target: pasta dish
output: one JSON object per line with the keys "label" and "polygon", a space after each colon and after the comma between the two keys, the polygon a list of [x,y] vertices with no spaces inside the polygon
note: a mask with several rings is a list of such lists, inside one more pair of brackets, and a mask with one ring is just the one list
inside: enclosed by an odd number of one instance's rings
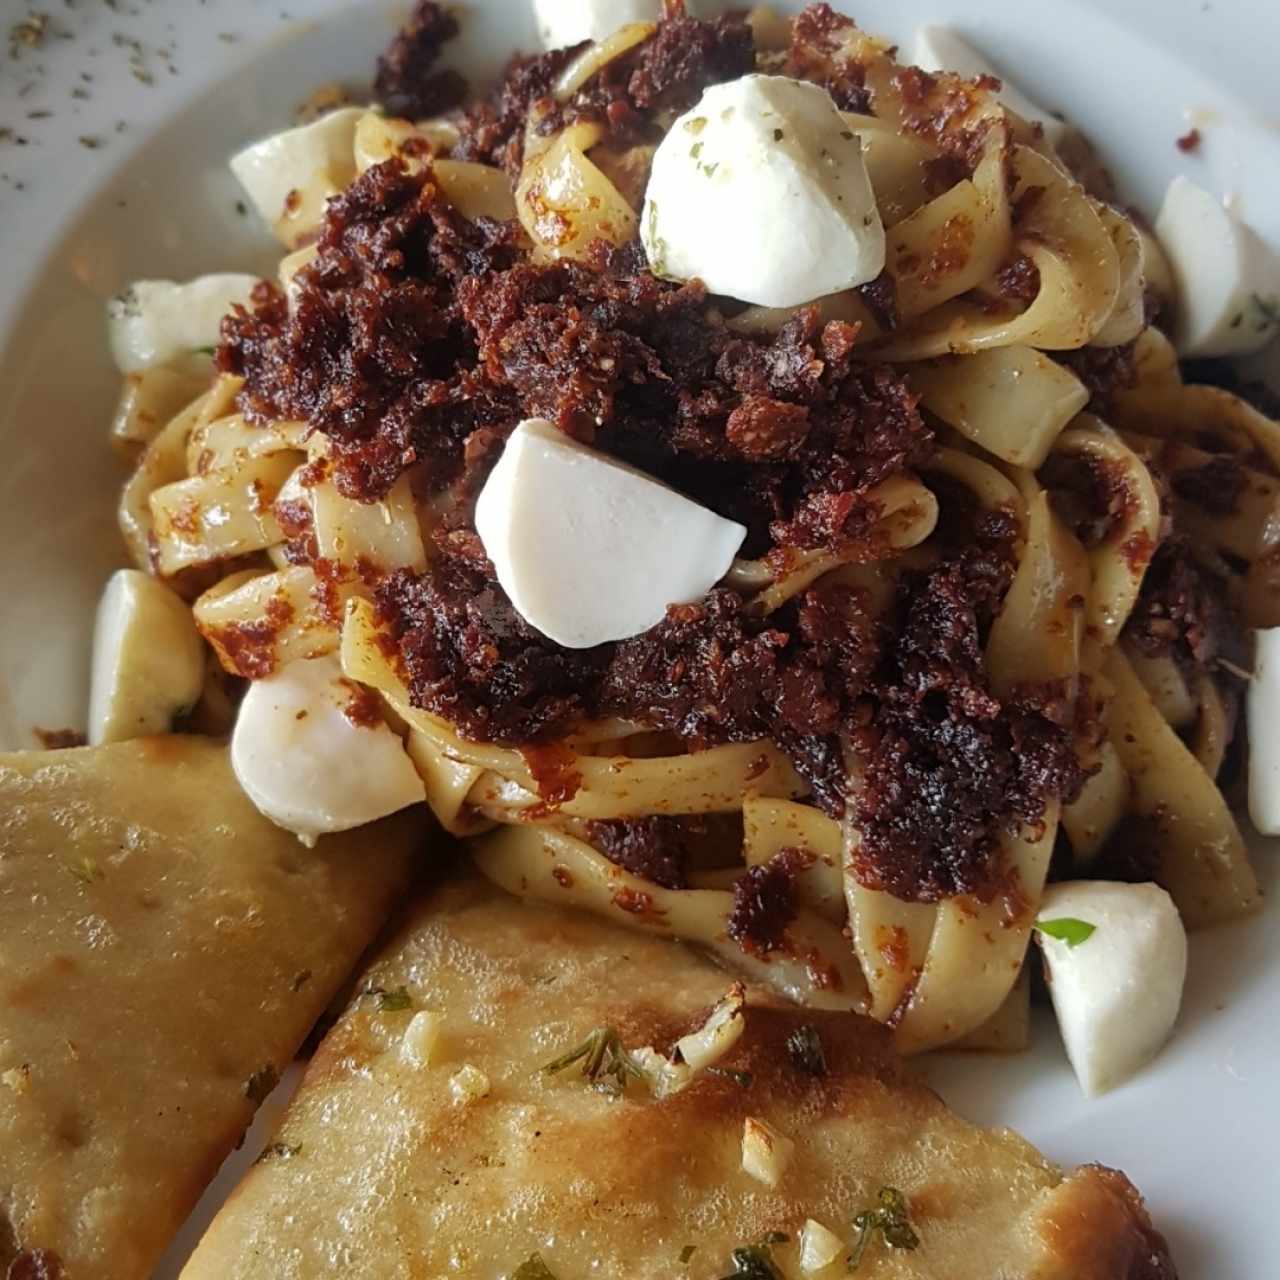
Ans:
{"label": "pasta dish", "polygon": [[[187,722],[209,733],[230,730],[237,703],[310,662],[340,694],[346,734],[318,763],[280,729],[232,751],[242,777],[305,758],[318,792],[376,772],[393,798],[364,819],[423,797],[489,880],[525,898],[583,908],[632,928],[696,943],[804,1005],[869,1013],[910,1053],[956,1042],[997,1045],[1026,1025],[1025,956],[1048,884],[1079,880],[1159,883],[1191,927],[1250,912],[1259,892],[1223,786],[1241,770],[1237,730],[1250,662],[1244,627],[1271,627],[1280,427],[1231,391],[1186,383],[1164,322],[1175,302],[1169,268],[1152,230],[1117,207],[1096,165],[1002,103],[999,81],[903,66],[885,44],[820,4],[796,19],[636,22],[595,43],[517,60],[491,95],[457,105],[454,77],[428,68],[449,23],[420,23],[380,67],[381,109],[344,108],[279,209],[280,282],[259,282],[222,322],[212,382],[188,356],[132,372],[117,429],[138,458],[120,512],[133,560],[185,599],[213,658]],[[825,286],[826,252],[794,290],[732,226],[771,197],[708,159],[757,99],[788,128],[818,130],[828,111],[870,186],[851,262],[871,261],[866,277]],[[734,541],[695,589],[619,635],[595,615],[642,604],[674,565],[697,576],[708,538],[686,507]],[[656,482],[658,506],[619,533],[586,536],[594,496],[624,483]],[[736,245],[721,265],[756,285],[733,290],[679,264],[711,240]],[[510,495],[477,516],[505,466],[530,512],[495,551]],[[765,228],[787,270],[803,271],[799,213]],[[263,810],[311,839],[332,827],[285,819]],[[555,626],[587,628],[584,642],[551,639]]]}
{"label": "pasta dish", "polygon": [[[358,101],[332,86],[228,161],[253,213],[279,244],[277,273],[136,281],[109,302],[106,334],[125,383],[110,433],[129,466],[118,518],[131,562],[107,582],[95,622],[87,744],[0,757],[0,1275],[27,1280],[293,1280],[458,1275],[480,1280],[794,1280],[860,1274],[952,1279],[1175,1280],[1169,1249],[1126,1176],[1096,1164],[1061,1170],[1010,1130],[980,1130],[953,1115],[904,1058],[942,1048],[1012,1053],[1030,1047],[1033,1001],[1052,1004],[1072,1072],[1090,1097],[1137,1077],[1174,1033],[1189,965],[1187,931],[1247,916],[1262,900],[1237,813],[1280,835],[1280,429],[1273,396],[1227,363],[1280,331],[1280,254],[1213,193],[1176,176],[1154,223],[1127,205],[1088,141],[946,28],[921,27],[908,55],[829,7],[696,16],[679,0],[532,0],[543,52],[515,54],[496,85],[472,87],[447,64],[466,14],[419,0]],[[266,1098],[297,1090],[243,1156],[240,1187],[174,1269],[153,1270]]]}

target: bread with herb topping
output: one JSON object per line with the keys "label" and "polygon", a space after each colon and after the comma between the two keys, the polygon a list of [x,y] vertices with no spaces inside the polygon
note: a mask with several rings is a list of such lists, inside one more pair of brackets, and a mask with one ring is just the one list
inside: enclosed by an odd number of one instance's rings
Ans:
{"label": "bread with herb topping", "polygon": [[[741,1033],[728,1055],[664,1098],[619,1059],[643,1068],[703,1021],[733,981],[710,961],[660,936],[639,936],[571,911],[527,906],[480,883],[448,885],[425,901],[362,983],[364,989],[323,1043],[271,1147],[214,1222],[182,1280],[307,1280],[330,1275],[337,1258],[347,1280],[405,1280],[458,1274],[474,1280],[646,1280],[799,1277],[799,1233],[812,1218],[841,1239],[840,1256],[816,1277],[846,1275],[845,1260],[865,1235],[859,1275],[957,1280],[1170,1280],[1173,1266],[1134,1189],[1122,1175],[1091,1166],[1066,1175],[1013,1133],[977,1129],[958,1118],[894,1056],[886,1029],[855,1015],[806,1011],[750,990]],[[781,1137],[765,1165],[743,1159],[744,1128]],[[577,1046],[586,1054],[552,1075],[541,1068]],[[886,1215],[885,1202],[902,1204],[906,1225]]]}

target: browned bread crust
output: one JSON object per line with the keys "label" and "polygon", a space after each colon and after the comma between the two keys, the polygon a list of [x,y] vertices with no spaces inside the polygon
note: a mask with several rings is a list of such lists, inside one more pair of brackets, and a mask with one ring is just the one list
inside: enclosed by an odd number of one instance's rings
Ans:
{"label": "browned bread crust", "polygon": [[[349,1280],[452,1276],[500,1280],[537,1251],[559,1280],[717,1280],[731,1271],[730,1250],[782,1231],[793,1238],[773,1252],[784,1275],[797,1277],[795,1236],[809,1216],[852,1242],[854,1217],[887,1185],[903,1191],[920,1245],[913,1252],[871,1244],[858,1275],[956,1280],[1171,1280],[1175,1272],[1136,1192],[1120,1174],[1088,1166],[1067,1177],[1009,1131],[982,1131],[960,1120],[895,1059],[883,1028],[851,1015],[807,1012],[752,991],[743,1036],[724,1065],[751,1075],[748,1086],[726,1076],[701,1076],[684,1092],[660,1102],[636,1085],[612,1100],[570,1073],[548,1077],[537,1069],[596,1026],[613,1025],[626,1046],[670,1047],[724,993],[731,979],[710,962],[670,942],[618,931],[589,916],[523,905],[481,884],[451,884],[423,903],[362,985],[397,995],[390,1008],[376,993],[356,1000],[321,1047],[264,1163],[258,1164],[215,1222],[184,1274],[184,1280],[304,1280],[327,1275],[338,1257]],[[749,1115],[763,1120],[796,1143],[794,1158],[773,1190],[743,1172],[742,1124]],[[402,1047],[415,1009],[441,1013],[444,1033],[430,1065],[415,1065]],[[819,1031],[827,1074],[807,1073],[787,1049],[788,1036],[806,1022]],[[458,1102],[449,1081],[466,1064],[480,1068],[491,1082],[488,1097]]]}
{"label": "browned bread crust", "polygon": [[255,1108],[375,934],[403,883],[422,820],[411,814],[349,837],[326,838],[311,852],[260,816],[240,793],[221,744],[193,737],[168,736],[97,748],[0,756],[0,1274],[28,1280],[142,1280],[253,1116]]}

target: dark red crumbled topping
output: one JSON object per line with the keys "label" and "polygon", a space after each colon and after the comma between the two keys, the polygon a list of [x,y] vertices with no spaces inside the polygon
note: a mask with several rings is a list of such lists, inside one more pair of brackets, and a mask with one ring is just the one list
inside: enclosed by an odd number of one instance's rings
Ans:
{"label": "dark red crumbled topping", "polygon": [[794,19],[791,43],[782,74],[814,81],[826,89],[842,110],[862,114],[873,114],[871,95],[866,85],[865,70],[860,64],[840,56],[842,42],[855,28],[855,23],[825,3],[811,4]]}
{"label": "dark red crumbled topping", "polygon": [[1127,471],[1092,454],[1069,454],[1053,453],[1038,472],[1041,482],[1049,492],[1057,513],[1072,529],[1085,546],[1091,548],[1114,539],[1139,500],[1129,486]]}
{"label": "dark red crumbled topping", "polygon": [[456,71],[434,71],[443,46],[459,33],[458,22],[451,12],[434,0],[417,0],[411,15],[378,63],[374,87],[376,100],[392,114],[418,120],[437,115],[460,104],[467,95],[467,83]]}
{"label": "dark red crumbled topping", "polygon": [[[734,590],[719,587],[636,638],[586,651],[561,650],[513,610],[473,529],[474,501],[515,424],[537,415],[748,527],[744,552],[783,572],[806,551],[835,551],[854,559],[884,558],[877,485],[924,465],[935,443],[903,378],[890,366],[854,358],[858,329],[802,309],[772,338],[729,329],[701,287],[655,279],[638,244],[594,248],[590,263],[531,261],[515,225],[463,219],[424,175],[391,160],[368,171],[330,205],[314,261],[300,272],[293,316],[271,288],[225,322],[218,366],[246,378],[240,406],[251,419],[305,419],[333,440],[332,478],[347,496],[378,499],[403,474],[439,513],[426,573],[400,572],[372,585],[388,648],[418,706],[444,717],[467,737],[521,748],[550,810],[578,786],[554,745],[582,719],[617,716],[677,738],[690,749],[770,739],[791,759],[820,808],[841,816],[849,804],[850,751],[862,777],[853,805],[863,836],[858,875],[909,900],[999,889],[1001,833],[1042,816],[1049,796],[1074,794],[1081,777],[1072,747],[1075,708],[1063,689],[1023,690],[1003,704],[988,690],[981,659],[985,633],[1011,578],[1013,521],[946,498],[937,565],[904,574],[886,616],[877,617],[864,590],[827,578],[764,617]],[[453,154],[516,169],[531,111],[549,132],[572,117],[598,120],[617,144],[657,138],[656,112],[687,107],[708,83],[737,76],[755,64],[748,28],[738,16],[701,24],[677,14],[567,104],[549,102],[549,90],[573,51],[514,61],[497,93],[455,117],[462,139]],[[861,67],[835,53],[850,24],[820,4],[800,17],[790,60],[857,109],[868,109]],[[611,857],[660,883],[683,876],[685,829],[660,820],[597,826],[594,837]],[[957,173],[971,158],[963,118],[974,92],[922,76],[901,83],[923,120],[941,110],[960,126],[945,142]],[[425,5],[383,65],[407,83],[429,71],[448,22]],[[883,329],[895,324],[893,284],[886,276],[862,290]],[[250,661],[269,637],[232,637]],[[743,936],[769,946],[770,927],[743,924]]]}
{"label": "dark red crumbled topping", "polygon": [[515,57],[508,65],[498,89],[460,114],[457,120],[462,136],[453,157],[497,165],[515,177],[520,169],[525,135],[531,113],[537,113],[539,131],[551,134],[570,122],[589,121],[603,126],[614,144],[656,143],[662,136],[653,119],[658,111],[679,113],[693,105],[708,85],[739,78],[755,69],[755,52],[749,27],[739,14],[705,21],[683,16],[682,5],[673,4],[654,37],[610,63],[567,103],[556,103],[551,93],[561,72],[581,50],[581,46],[528,57]]}
{"label": "dark red crumbled topping", "polygon": [[687,888],[687,819],[652,816],[628,821],[598,821],[587,824],[590,841],[612,862],[628,871],[669,889]]}
{"label": "dark red crumbled topping", "polygon": [[1241,498],[1249,482],[1244,467],[1233,457],[1220,454],[1198,467],[1180,469],[1172,473],[1170,480],[1173,491],[1180,497],[1195,504],[1213,516],[1226,517],[1238,512]]}
{"label": "dark red crumbled topping", "polygon": [[1135,388],[1138,378],[1135,357],[1135,341],[1113,347],[1085,346],[1077,350],[1055,353],[1055,358],[1073,372],[1090,392],[1089,410],[1105,417],[1111,407],[1115,394]]}
{"label": "dark red crumbled topping", "polygon": [[928,901],[963,893],[987,894],[994,888],[1000,871],[999,843],[1002,833],[1042,821],[1048,796],[1074,797],[1086,776],[1074,751],[1075,724],[1066,722],[1052,690],[1026,689],[1003,705],[989,690],[982,656],[986,630],[1007,588],[1011,571],[1009,527],[980,530],[976,542],[929,571],[906,575],[898,600],[895,632],[868,692],[867,724],[853,732],[852,743],[866,782],[856,793],[855,815],[861,838],[854,865],[861,883],[910,899]]}
{"label": "dark red crumbled topping", "polygon": [[795,919],[797,912],[794,900],[794,880],[811,859],[796,849],[784,849],[767,862],[750,868],[735,881],[733,888],[733,906],[727,921],[726,932],[745,951],[761,957],[785,947],[787,926]]}
{"label": "dark red crumbled topping", "polygon": [[1186,671],[1213,669],[1219,656],[1238,666],[1248,667],[1240,628],[1235,622],[1224,584],[1198,561],[1188,539],[1176,535],[1166,540],[1156,551],[1143,580],[1139,597],[1122,637],[1149,657],[1170,656]]}
{"label": "dark red crumbled topping", "polygon": [[1000,269],[996,277],[996,287],[1000,295],[1028,306],[1038,296],[1040,289],[1040,276],[1039,269],[1031,258],[1024,254],[1018,253]]}
{"label": "dark red crumbled topping", "polygon": [[1200,129],[1192,127],[1187,133],[1178,137],[1175,144],[1179,150],[1185,153],[1191,153],[1198,149],[1202,140]]}

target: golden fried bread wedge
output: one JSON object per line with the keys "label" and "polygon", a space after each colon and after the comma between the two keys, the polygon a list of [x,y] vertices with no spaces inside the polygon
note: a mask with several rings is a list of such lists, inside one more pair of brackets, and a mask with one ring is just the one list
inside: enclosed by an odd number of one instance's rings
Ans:
{"label": "golden fried bread wedge", "polygon": [[[551,1076],[539,1069],[597,1027],[612,1026],[625,1046],[667,1048],[724,995],[731,979],[707,960],[668,941],[618,931],[590,916],[523,904],[484,885],[460,882],[426,900],[363,983],[364,989],[320,1048],[273,1143],[214,1223],[183,1274],[184,1280],[316,1280],[340,1271],[349,1280],[421,1280],[458,1275],[474,1280],[673,1280],[714,1280],[735,1273],[730,1251],[785,1232],[791,1241],[771,1246],[777,1276],[843,1277],[859,1211],[876,1208],[882,1188],[901,1191],[918,1248],[892,1248],[873,1230],[857,1275],[945,1280],[1165,1280],[1175,1274],[1137,1194],[1122,1175],[1090,1167],[1066,1177],[1012,1132],[980,1130],[960,1120],[895,1060],[884,1028],[851,1015],[810,1013],[750,991],[742,1036],[720,1065],[750,1074],[750,1083],[703,1071],[684,1091],[660,1100],[634,1081],[618,1099],[595,1090],[572,1068]],[[795,1146],[773,1189],[743,1170],[742,1139],[746,1119],[761,1120]],[[801,1273],[797,1235],[809,1217],[840,1236],[846,1245],[825,1271]],[[806,1023],[817,1031],[826,1068],[788,1048],[788,1038]],[[432,1050],[416,1017],[427,1010],[440,1015],[440,1036]],[[547,1270],[518,1268],[537,1254]]]}
{"label": "golden fried bread wedge", "polygon": [[241,794],[221,744],[193,737],[160,737],[98,748],[0,756],[0,1275],[65,1275],[68,1280],[132,1280],[146,1276],[272,1085],[381,924],[404,883],[423,820],[412,813],[347,836],[325,838],[311,851],[261,817]]}

